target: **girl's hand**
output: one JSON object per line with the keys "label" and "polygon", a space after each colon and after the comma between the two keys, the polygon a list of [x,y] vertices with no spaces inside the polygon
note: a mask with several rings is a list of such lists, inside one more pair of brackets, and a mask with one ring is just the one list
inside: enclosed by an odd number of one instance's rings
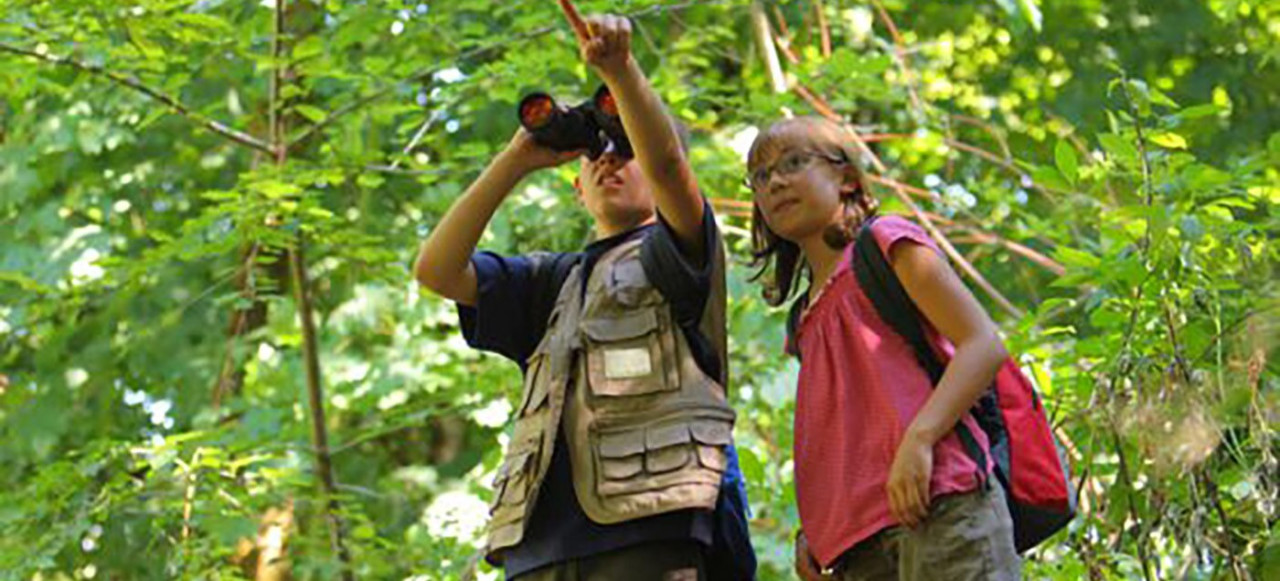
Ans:
{"label": "girl's hand", "polygon": [[930,498],[929,491],[933,462],[933,444],[926,439],[908,432],[899,446],[892,465],[886,487],[888,493],[891,514],[900,524],[913,528],[922,523],[927,516]]}

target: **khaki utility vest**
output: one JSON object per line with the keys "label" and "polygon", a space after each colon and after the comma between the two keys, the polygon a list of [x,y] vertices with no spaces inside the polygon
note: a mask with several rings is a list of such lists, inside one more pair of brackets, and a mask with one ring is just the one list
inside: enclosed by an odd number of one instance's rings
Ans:
{"label": "khaki utility vest", "polygon": [[[643,235],[622,243],[601,256],[582,290],[582,264],[574,266],[559,293],[542,340],[528,361],[514,431],[503,461],[496,474],[486,550],[500,561],[500,550],[519,544],[548,468],[562,421],[567,442],[576,496],[586,515],[596,523],[612,524],[681,509],[712,509],[715,505],[735,417],[720,382],[706,375],[698,366],[667,302],[646,277],[640,259]],[[724,281],[716,277],[700,328],[720,354],[721,365],[725,366]],[[718,248],[714,259],[723,264],[723,255]]]}

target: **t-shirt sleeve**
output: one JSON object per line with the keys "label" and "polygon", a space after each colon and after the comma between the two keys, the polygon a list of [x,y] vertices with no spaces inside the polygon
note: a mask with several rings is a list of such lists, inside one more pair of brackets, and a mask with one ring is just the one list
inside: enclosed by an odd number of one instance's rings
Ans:
{"label": "t-shirt sleeve", "polygon": [[478,252],[471,257],[477,276],[477,301],[474,307],[458,303],[457,307],[463,336],[470,347],[500,354],[523,365],[545,333],[547,320],[553,308],[561,286],[573,264],[574,254],[537,253],[508,257],[489,252]]}
{"label": "t-shirt sleeve", "polygon": [[928,247],[943,255],[936,243],[922,227],[902,216],[891,215],[878,218],[872,226],[872,231],[883,255],[891,262],[892,258],[891,251],[895,245],[901,242],[908,242]]}
{"label": "t-shirt sleeve", "polygon": [[703,223],[701,228],[703,256],[691,258],[682,251],[675,233],[667,221],[659,213],[657,226],[648,234],[641,249],[641,262],[648,277],[670,304],[678,324],[686,327],[697,326],[702,318],[715,276],[722,276],[724,265],[720,234],[710,205],[704,201]]}

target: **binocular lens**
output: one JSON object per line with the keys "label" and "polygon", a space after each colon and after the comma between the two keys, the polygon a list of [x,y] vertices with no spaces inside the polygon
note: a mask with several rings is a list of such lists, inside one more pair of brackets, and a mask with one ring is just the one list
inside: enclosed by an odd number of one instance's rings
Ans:
{"label": "binocular lens", "polygon": [[520,118],[523,125],[532,130],[545,126],[551,121],[555,108],[555,101],[548,95],[532,95],[520,104]]}
{"label": "binocular lens", "polygon": [[616,102],[610,92],[601,92],[596,99],[596,105],[602,113],[611,117],[617,117],[619,114]]}

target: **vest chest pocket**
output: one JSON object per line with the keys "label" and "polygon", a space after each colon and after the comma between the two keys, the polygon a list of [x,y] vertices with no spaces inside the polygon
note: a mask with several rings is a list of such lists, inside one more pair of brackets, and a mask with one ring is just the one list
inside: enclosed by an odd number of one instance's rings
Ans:
{"label": "vest chest pocket", "polygon": [[673,345],[663,339],[669,331],[660,323],[657,310],[653,308],[642,308],[612,317],[596,317],[582,321],[581,325],[586,341],[586,350],[588,377],[592,393],[601,396],[633,396],[678,389],[678,379],[672,377],[675,363]]}
{"label": "vest chest pocket", "polygon": [[716,416],[695,416],[663,420],[652,425],[629,428],[612,428],[599,434],[596,442],[597,476],[597,493],[606,497],[656,490],[675,485],[693,482],[718,483],[726,466],[726,447],[731,441],[732,419]]}

